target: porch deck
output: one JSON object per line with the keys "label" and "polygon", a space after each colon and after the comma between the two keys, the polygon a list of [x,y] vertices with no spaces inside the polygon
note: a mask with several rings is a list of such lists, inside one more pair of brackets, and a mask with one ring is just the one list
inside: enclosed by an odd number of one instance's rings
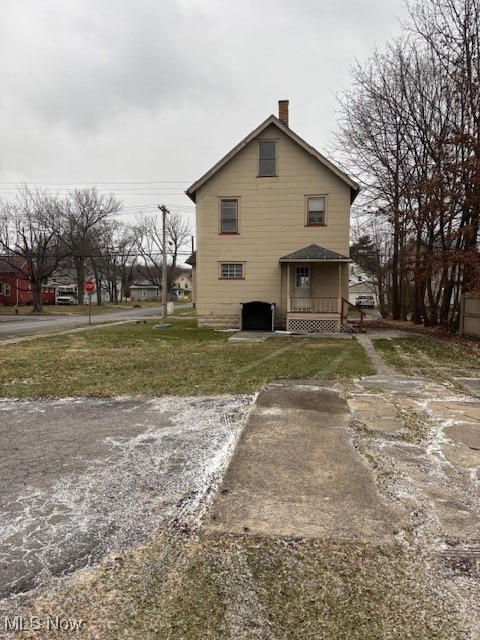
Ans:
{"label": "porch deck", "polygon": [[[351,333],[356,331],[356,327],[348,322],[348,307],[352,306],[347,300],[342,297],[338,298],[330,297],[288,297],[287,302],[286,329],[296,333],[309,333],[338,332]],[[363,313],[359,311],[360,315],[360,324],[363,325]],[[360,326],[362,332],[364,327]]]}

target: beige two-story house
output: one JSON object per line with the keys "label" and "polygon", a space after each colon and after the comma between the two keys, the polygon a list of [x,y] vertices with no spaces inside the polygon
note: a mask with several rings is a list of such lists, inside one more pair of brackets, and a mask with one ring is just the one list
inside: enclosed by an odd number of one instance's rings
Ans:
{"label": "beige two-story house", "polygon": [[288,101],[279,101],[279,117],[271,115],[185,192],[196,203],[196,227],[197,249],[192,257],[194,298],[199,326],[269,330],[274,327],[302,333],[349,330],[345,317],[343,300],[348,300],[350,206],[359,191],[358,185],[337,167],[290,129],[288,119]]}

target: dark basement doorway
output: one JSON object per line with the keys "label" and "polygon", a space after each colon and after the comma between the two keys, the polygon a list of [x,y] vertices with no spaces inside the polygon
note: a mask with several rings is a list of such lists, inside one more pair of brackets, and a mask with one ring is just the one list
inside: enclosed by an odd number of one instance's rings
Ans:
{"label": "dark basement doorway", "polygon": [[274,331],[274,312],[275,304],[261,301],[252,301],[241,304],[241,331]]}

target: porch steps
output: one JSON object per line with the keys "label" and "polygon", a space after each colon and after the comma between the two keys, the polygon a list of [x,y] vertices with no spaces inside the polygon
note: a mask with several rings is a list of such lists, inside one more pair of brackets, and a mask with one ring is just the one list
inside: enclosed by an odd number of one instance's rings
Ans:
{"label": "porch steps", "polygon": [[361,327],[360,323],[359,321],[351,320],[353,321],[346,322],[342,322],[341,325],[341,331],[343,332],[356,333],[365,333],[365,329]]}

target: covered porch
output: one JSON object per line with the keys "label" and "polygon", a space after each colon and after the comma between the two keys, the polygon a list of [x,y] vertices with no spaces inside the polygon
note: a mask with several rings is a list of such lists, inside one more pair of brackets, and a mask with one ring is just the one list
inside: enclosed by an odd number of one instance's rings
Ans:
{"label": "covered porch", "polygon": [[348,308],[348,268],[349,258],[315,245],[311,245],[280,258],[283,285],[282,290],[282,305],[286,313],[286,330],[298,333],[338,332],[351,332],[352,328],[347,322]]}

